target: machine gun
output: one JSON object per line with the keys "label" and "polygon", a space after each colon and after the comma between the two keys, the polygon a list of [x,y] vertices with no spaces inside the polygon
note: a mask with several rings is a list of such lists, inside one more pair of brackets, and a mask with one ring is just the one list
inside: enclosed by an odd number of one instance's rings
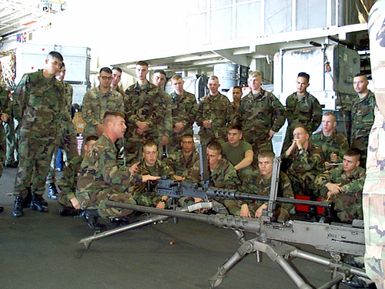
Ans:
{"label": "machine gun", "polygon": [[[276,223],[271,217],[277,202],[300,203],[309,205],[328,206],[328,203],[281,198],[277,197],[280,159],[274,159],[273,174],[270,196],[260,196],[252,194],[241,193],[233,190],[225,190],[203,186],[185,182],[180,183],[165,179],[160,180],[154,190],[160,195],[166,195],[172,198],[189,197],[197,197],[207,201],[213,198],[260,200],[268,201],[268,208],[264,216],[258,219],[244,218],[220,214],[211,215],[187,213],[190,209],[186,208],[182,211],[174,210],[164,210],[153,208],[107,201],[106,206],[129,209],[156,215],[151,219],[162,220],[169,217],[190,219],[214,225],[220,227],[234,230],[241,244],[237,251],[228,259],[210,279],[211,288],[219,286],[229,271],[248,254],[256,253],[258,262],[261,261],[261,252],[265,253],[269,258],[277,263],[288,275],[298,288],[305,289],[313,289],[295,269],[288,260],[292,258],[300,258],[329,267],[332,271],[332,279],[318,288],[336,288],[336,284],[353,276],[367,277],[364,271],[342,262],[342,254],[362,256],[365,250],[364,231],[362,227],[337,224],[314,223],[299,221],[290,221],[283,223]],[[303,251],[288,243],[293,243],[311,245],[318,249],[329,252],[332,258],[327,258]],[[108,231],[79,241],[87,246],[92,240],[97,239],[103,234],[110,235]],[[144,224],[139,222],[128,226],[115,229],[121,231]],[[245,232],[253,234],[257,236],[246,241]]]}
{"label": "machine gun", "polygon": [[[270,259],[278,264],[288,275],[297,287],[303,289],[313,289],[287,260],[294,258],[300,258],[326,266],[332,270],[332,279],[318,288],[335,288],[336,284],[355,275],[364,278],[368,278],[363,270],[342,262],[342,254],[363,256],[365,250],[364,231],[362,227],[321,223],[315,223],[300,221],[291,221],[284,223],[266,222],[265,218],[255,219],[219,214],[214,215],[196,214],[173,210],[165,210],[135,205],[117,203],[107,200],[106,205],[111,207],[124,208],[152,214],[188,219],[203,222],[219,227],[234,230],[241,244],[237,250],[218,270],[209,280],[211,288],[219,286],[230,270],[248,254],[257,253],[257,262],[261,262],[261,252],[265,253]],[[301,250],[286,242],[293,243],[311,245],[318,249],[326,251],[330,253],[331,258],[327,258]],[[244,232],[254,233],[257,237],[246,240]]]}

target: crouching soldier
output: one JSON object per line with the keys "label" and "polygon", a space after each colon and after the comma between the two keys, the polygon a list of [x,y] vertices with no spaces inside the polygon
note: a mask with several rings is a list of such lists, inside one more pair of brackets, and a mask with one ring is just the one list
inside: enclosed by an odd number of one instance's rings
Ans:
{"label": "crouching soldier", "polygon": [[[273,152],[269,151],[261,151],[258,155],[258,173],[250,183],[243,184],[242,191],[259,195],[268,196],[270,193],[273,170],[273,161],[275,156]],[[263,210],[267,210],[267,203],[262,201],[243,201],[240,205],[239,212],[236,214],[242,217],[254,217],[258,218],[262,216]],[[277,197],[294,198],[294,196],[290,180],[286,174],[280,171],[279,178]],[[277,221],[285,221],[290,217],[289,213],[293,208],[293,204],[277,204],[274,216]]]}
{"label": "crouching soldier", "polygon": [[130,192],[137,204],[145,206],[154,206],[161,209],[165,208],[168,197],[166,196],[157,196],[153,189],[154,182],[162,177],[170,178],[174,180],[178,180],[175,176],[173,169],[165,162],[158,159],[158,148],[154,141],[148,141],[143,145],[142,152],[143,157],[138,166],[136,172],[133,176],[130,187]]}
{"label": "crouching soldier", "polygon": [[356,149],[348,149],[343,156],[343,165],[318,175],[315,182],[319,189],[322,197],[326,198],[326,200],[334,203],[334,209],[335,213],[330,216],[333,220],[347,223],[351,223],[355,219],[363,219],[362,204],[362,194],[365,178],[365,170],[360,165],[360,151]]}
{"label": "crouching soldier", "polygon": [[130,214],[130,210],[106,207],[105,202],[109,200],[119,202],[136,204],[128,192],[128,189],[131,176],[135,169],[135,165],[129,168],[118,167],[117,156],[117,150],[114,143],[119,139],[123,137],[126,130],[124,115],[118,112],[106,112],[103,119],[103,133],[93,146],[89,154],[85,155],[81,165],[80,174],[78,179],[76,197],[83,211],[83,215],[90,228],[96,230],[101,230],[105,225],[98,222],[98,217],[109,218],[118,218],[126,216]]}

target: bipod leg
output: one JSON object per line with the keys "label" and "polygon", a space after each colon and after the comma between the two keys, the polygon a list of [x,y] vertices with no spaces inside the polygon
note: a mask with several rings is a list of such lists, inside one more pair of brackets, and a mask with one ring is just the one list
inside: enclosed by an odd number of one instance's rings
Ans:
{"label": "bipod leg", "polygon": [[139,227],[156,222],[157,222],[168,219],[170,217],[168,216],[164,216],[156,215],[158,216],[153,216],[137,222],[123,226],[109,230],[99,233],[97,233],[92,236],[81,239],[79,242],[80,243],[84,244],[85,248],[88,249],[92,243],[94,241],[122,232]]}
{"label": "bipod leg", "polygon": [[293,251],[297,249],[295,247],[284,243],[274,241],[268,242],[262,242],[256,241],[255,246],[258,251],[262,251],[273,261],[277,263],[286,273],[296,285],[299,289],[310,289],[314,288],[305,282],[305,281],[297,272],[286,260],[283,256],[287,256]]}
{"label": "bipod leg", "polygon": [[253,243],[254,243],[254,239],[246,241],[245,240],[242,244],[232,256],[227,260],[209,280],[211,289],[212,288],[214,288],[218,286],[222,283],[222,281],[226,276],[227,272],[231,269],[248,254],[253,252],[255,251]]}

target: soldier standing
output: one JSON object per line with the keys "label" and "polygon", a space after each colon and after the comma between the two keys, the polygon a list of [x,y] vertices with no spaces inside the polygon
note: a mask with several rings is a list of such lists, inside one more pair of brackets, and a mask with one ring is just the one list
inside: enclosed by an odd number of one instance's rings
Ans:
{"label": "soldier standing", "polygon": [[234,86],[232,89],[232,94],[233,98],[232,105],[235,115],[237,113],[239,108],[242,96],[242,87],[238,86]]}
{"label": "soldier standing", "polygon": [[288,121],[288,125],[282,151],[286,151],[289,146],[291,145],[293,136],[293,131],[295,127],[301,125],[305,127],[307,131],[311,134],[318,128],[321,122],[322,114],[322,108],[318,100],[314,96],[310,94],[307,90],[310,84],[309,82],[310,76],[304,72],[298,73],[296,85],[297,91],[287,97],[286,102],[286,116]]}
{"label": "soldier standing", "polygon": [[201,143],[207,143],[214,139],[224,142],[226,137],[226,127],[228,123],[232,120],[233,116],[233,110],[230,102],[227,97],[220,93],[219,90],[220,85],[219,80],[217,76],[211,76],[208,81],[209,94],[201,99],[199,106],[197,117],[197,123],[200,127],[199,134]]}
{"label": "soldier standing", "polygon": [[[2,122],[6,122],[10,121],[9,115],[10,115],[9,91],[3,86],[1,68],[1,63],[0,66],[0,118],[0,178],[2,175],[3,169],[3,165],[5,158],[6,150],[5,135],[3,127]],[[0,208],[0,214],[3,210],[3,208],[1,205]]]}
{"label": "soldier standing", "polygon": [[61,113],[65,110],[64,105],[64,89],[63,84],[54,77],[61,69],[63,58],[61,54],[52,50],[45,60],[45,64],[44,69],[36,72],[25,74],[16,88],[14,95],[15,105],[14,109],[17,120],[21,122],[20,127],[20,138],[19,149],[20,161],[16,178],[14,191],[15,199],[14,208],[12,214],[15,218],[23,216],[23,207],[29,205],[26,203],[29,192],[33,193],[32,194],[31,208],[40,212],[48,212],[47,202],[42,198],[45,190],[45,181],[49,168],[51,159],[55,145],[58,139],[62,122]]}
{"label": "soldier standing", "polygon": [[376,99],[374,94],[367,88],[368,84],[368,80],[365,74],[357,74],[354,78],[353,83],[354,89],[358,95],[353,99],[351,112],[352,116],[352,124],[350,140],[351,148],[355,148],[360,149],[362,153],[361,157],[362,161],[361,165],[365,168],[369,136],[370,130],[373,124],[374,120],[374,111],[376,104]]}
{"label": "soldier standing", "polygon": [[128,128],[125,139],[126,151],[129,162],[140,159],[140,154],[144,143],[149,140],[155,141],[157,144],[164,143],[168,143],[171,135],[172,129],[171,100],[169,96],[160,88],[149,82],[146,77],[148,72],[148,63],[144,61],[139,61],[136,65],[136,70],[137,82],[129,87],[125,92],[126,98],[124,103],[127,120],[127,124]]}
{"label": "soldier standing", "polygon": [[367,155],[366,172],[366,176],[363,193],[363,207],[366,251],[365,254],[365,269],[367,274],[376,284],[376,289],[385,289],[385,284],[384,274],[385,270],[384,238],[385,226],[385,213],[384,209],[385,197],[385,156],[384,152],[385,142],[385,85],[384,81],[385,75],[384,65],[385,61],[385,35],[384,31],[385,25],[385,0],[378,0],[374,4],[370,12],[368,25],[369,31],[371,58],[371,64],[373,83],[377,107],[373,126],[370,132]]}
{"label": "soldier standing", "polygon": [[277,131],[282,127],[285,121],[285,113],[284,108],[280,101],[270,92],[266,91],[261,87],[262,83],[262,74],[258,71],[249,72],[248,84],[250,89],[250,93],[242,98],[238,113],[242,126],[244,139],[251,144],[253,148],[255,159],[259,151],[266,150],[272,151],[272,138]]}
{"label": "soldier standing", "polygon": [[173,122],[172,145],[175,148],[180,145],[181,137],[186,134],[193,134],[193,124],[196,118],[198,110],[198,106],[194,95],[184,90],[183,86],[184,82],[182,77],[178,75],[173,75],[171,80],[174,90],[171,94],[172,104],[172,118]]}
{"label": "soldier standing", "polygon": [[120,82],[121,81],[122,69],[119,67],[113,67],[112,70],[112,77],[111,87],[113,91],[117,91],[118,92],[124,97],[124,91],[122,86]]}
{"label": "soldier standing", "polygon": [[99,85],[86,92],[83,99],[82,112],[83,118],[86,123],[86,126],[84,130],[83,137],[85,138],[90,135],[101,136],[103,127],[102,123],[104,114],[108,111],[124,112],[124,105],[123,96],[115,90],[111,90],[112,76],[112,70],[108,67],[102,67],[99,72],[98,81],[99,79]]}

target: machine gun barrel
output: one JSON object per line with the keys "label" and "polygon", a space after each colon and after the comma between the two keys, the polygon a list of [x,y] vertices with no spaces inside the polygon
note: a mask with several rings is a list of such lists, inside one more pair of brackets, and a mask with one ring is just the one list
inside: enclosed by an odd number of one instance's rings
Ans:
{"label": "machine gun barrel", "polygon": [[[210,197],[214,198],[227,199],[247,200],[262,201],[269,201],[269,196],[266,196],[254,194],[238,192],[239,191],[225,190],[211,187],[207,190],[206,194]],[[279,203],[301,204],[305,205],[325,207],[330,207],[330,202],[323,202],[307,200],[292,199],[290,198],[277,197],[276,200]]]}
{"label": "machine gun barrel", "polygon": [[330,252],[336,252],[354,255],[363,255],[365,251],[365,247],[364,232],[363,228],[355,228],[351,226],[337,225],[333,225],[322,223],[316,223],[297,221],[292,221],[284,224],[278,223],[263,223],[258,219],[236,217],[236,216],[218,214],[216,215],[194,214],[171,210],[167,210],[108,201],[105,204],[108,206],[128,209],[155,214],[194,220],[210,224],[218,227],[236,229],[261,235],[263,238],[280,241],[311,245],[318,249]]}
{"label": "machine gun barrel", "polygon": [[[249,193],[245,193],[234,190],[221,189],[213,187],[209,187],[206,189],[197,186],[197,184],[189,182],[177,182],[170,179],[160,179],[157,184],[155,188],[155,192],[160,195],[164,195],[173,198],[189,197],[205,199],[209,198],[218,199],[225,199],[248,200],[268,202],[269,200],[269,196],[266,196]],[[311,206],[330,207],[330,203],[326,202],[322,202],[306,200],[302,200],[287,198],[277,197],[276,200],[279,203],[286,203],[307,205]]]}

